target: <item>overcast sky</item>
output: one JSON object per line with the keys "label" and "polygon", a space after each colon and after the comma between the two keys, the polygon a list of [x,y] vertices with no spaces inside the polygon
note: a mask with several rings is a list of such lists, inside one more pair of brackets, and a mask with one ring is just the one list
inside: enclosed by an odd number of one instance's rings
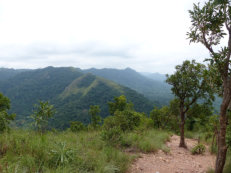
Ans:
{"label": "overcast sky", "polygon": [[190,21],[188,10],[192,8],[193,3],[204,2],[203,0],[167,0],[163,1],[147,0],[0,0],[0,67],[21,68],[39,68],[49,66],[72,66],[82,68],[123,68],[130,67],[138,71],[147,72],[172,73],[176,64],[181,64],[184,59],[195,59],[201,62],[209,56],[208,52],[201,44],[193,44],[189,45],[186,34],[190,26]]}

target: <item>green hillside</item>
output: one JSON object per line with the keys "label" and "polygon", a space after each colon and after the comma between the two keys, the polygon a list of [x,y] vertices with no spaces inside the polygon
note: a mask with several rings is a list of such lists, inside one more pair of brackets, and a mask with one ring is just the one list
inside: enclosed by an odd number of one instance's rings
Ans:
{"label": "green hillside", "polygon": [[84,74],[78,69],[69,67],[63,68],[46,67],[48,68],[20,72],[5,80],[0,81],[0,91],[10,98],[11,102],[11,112],[17,113],[16,119],[17,125],[22,126],[30,119],[26,118],[32,113],[34,104],[38,103],[39,100],[50,101],[55,107],[57,111],[55,119],[50,122],[54,127],[63,128],[67,127],[69,125],[69,121],[78,120],[88,123],[89,121],[88,110],[90,106],[96,104],[101,106],[101,114],[104,118],[109,115],[107,106],[107,102],[112,100],[116,96],[123,94],[131,101],[135,104],[136,109],[141,112],[149,113],[154,105],[150,101],[140,94],[128,88],[119,85],[111,81],[89,74]]}
{"label": "green hillside", "polygon": [[83,74],[78,70],[73,68],[59,68],[47,67],[47,68],[29,71],[23,72],[5,81],[0,83],[0,90],[8,97],[9,97],[12,103],[11,106],[11,111],[17,113],[17,119],[21,119],[21,118],[31,114],[32,109],[34,104],[38,102],[38,100],[51,100],[64,90],[65,87],[76,78]]}
{"label": "green hillside", "polygon": [[112,101],[115,96],[125,95],[129,101],[133,102],[137,111],[148,113],[150,112],[154,105],[147,99],[140,94],[126,87],[121,86],[115,83],[100,77],[97,77],[91,74],[86,74],[76,79],[68,86],[65,89],[54,102],[56,106],[57,114],[52,122],[54,126],[59,124],[59,127],[65,128],[69,125],[69,121],[74,120],[80,120],[83,122],[88,123],[90,119],[88,112],[90,105],[100,105],[101,111],[101,116],[105,117],[109,115],[108,107],[107,102]]}
{"label": "green hillside", "polygon": [[141,74],[130,68],[127,68],[123,70],[104,68],[106,69],[99,69],[91,68],[93,69],[84,70],[84,72],[91,73],[95,75],[100,76],[109,80],[111,80],[117,83],[125,86],[135,90],[136,91],[142,94],[149,99],[153,101],[159,106],[167,105],[169,102],[173,97],[171,93],[170,87],[163,79],[163,75],[157,74],[156,77],[157,79],[161,78],[163,80],[154,80],[154,78],[151,79]]}
{"label": "green hillside", "polygon": [[0,81],[3,81],[8,79],[22,72],[27,71],[29,70],[23,69],[18,70],[5,68],[0,68]]}

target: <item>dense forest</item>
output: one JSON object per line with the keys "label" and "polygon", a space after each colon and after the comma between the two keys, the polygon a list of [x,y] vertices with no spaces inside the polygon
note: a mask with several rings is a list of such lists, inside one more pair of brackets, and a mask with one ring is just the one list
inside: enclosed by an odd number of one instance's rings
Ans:
{"label": "dense forest", "polygon": [[128,100],[133,102],[136,110],[147,114],[150,112],[154,105],[159,105],[133,90],[129,88],[115,83],[106,79],[89,74],[82,73],[81,69],[73,68],[61,68],[47,67],[47,68],[35,70],[20,70],[16,73],[17,70],[8,69],[8,71],[12,71],[12,75],[8,76],[3,73],[1,74],[5,79],[0,82],[0,89],[6,96],[10,98],[12,106],[11,112],[18,114],[15,121],[18,126],[27,126],[27,122],[30,122],[29,117],[33,109],[33,107],[39,100],[44,101],[48,101],[53,104],[57,110],[55,115],[55,119],[50,122],[53,127],[62,128],[67,128],[70,121],[79,120],[85,123],[89,123],[90,118],[87,109],[88,111],[89,106],[97,104],[101,106],[101,116],[106,118],[109,114],[106,104],[115,97],[124,94],[128,99]]}

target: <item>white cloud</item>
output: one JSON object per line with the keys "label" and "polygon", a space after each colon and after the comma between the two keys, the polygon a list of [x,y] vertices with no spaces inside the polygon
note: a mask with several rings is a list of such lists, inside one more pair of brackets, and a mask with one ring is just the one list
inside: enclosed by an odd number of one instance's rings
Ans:
{"label": "white cloud", "polygon": [[193,3],[197,3],[200,0],[178,0],[174,1],[170,0],[163,1],[143,0],[39,0],[0,0],[0,66],[19,68],[33,68],[44,67],[49,65],[60,66],[74,66],[82,68],[98,67],[97,68],[105,67],[124,68],[128,66],[140,71],[145,71],[166,73],[170,73],[174,70],[174,66],[180,63],[187,58],[195,58],[199,60],[209,55],[203,46],[195,45],[189,46],[189,42],[186,38],[186,33],[189,29],[190,23],[188,12]]}

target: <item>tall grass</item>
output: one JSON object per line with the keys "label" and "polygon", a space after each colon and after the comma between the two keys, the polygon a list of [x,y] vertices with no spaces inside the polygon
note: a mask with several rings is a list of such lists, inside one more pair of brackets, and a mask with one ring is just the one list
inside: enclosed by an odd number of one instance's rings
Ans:
{"label": "tall grass", "polygon": [[124,173],[132,158],[124,153],[115,148],[104,145],[103,141],[101,141],[100,136],[98,132],[81,132],[77,134],[70,132],[62,132],[55,134],[50,132],[41,136],[34,132],[24,131],[13,131],[9,134],[5,133],[0,136],[0,152],[1,156],[0,161],[0,172],[63,172],[61,173],[70,172],[108,172],[109,168],[117,170]]}
{"label": "tall grass", "polygon": [[[86,172],[103,173],[126,172],[126,171],[134,157],[123,152],[121,148],[116,148],[105,143],[101,138],[100,132],[96,131],[86,131],[75,133],[69,131],[59,132],[51,132],[41,135],[33,131],[17,130],[12,130],[11,133],[4,133],[0,135],[0,172],[7,173],[18,173],[25,172],[32,173],[36,172],[41,173],[45,172],[52,173],[73,173],[78,172],[82,173]],[[163,146],[164,142],[168,139],[168,132],[160,132],[156,130],[148,130],[141,134],[133,132],[123,135],[127,135],[124,142],[128,144],[127,147],[136,147],[144,152],[155,151],[160,148],[165,149]]]}
{"label": "tall grass", "polygon": [[152,129],[143,132],[141,133],[142,134],[133,132],[125,134],[124,133],[122,144],[125,146],[130,147],[139,151],[144,152],[155,152],[160,149],[166,152],[170,151],[169,150],[166,146],[165,144],[170,138],[169,139],[170,134],[169,132],[158,130]]}

